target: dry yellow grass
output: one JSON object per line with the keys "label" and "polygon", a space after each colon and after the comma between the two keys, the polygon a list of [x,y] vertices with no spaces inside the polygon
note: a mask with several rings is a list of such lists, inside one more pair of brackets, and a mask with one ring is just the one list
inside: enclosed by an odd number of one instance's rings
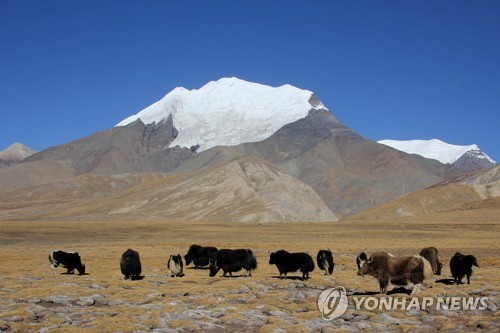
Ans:
{"label": "dry yellow grass", "polygon": [[[327,287],[343,286],[353,293],[377,292],[379,286],[374,278],[356,276],[355,257],[360,251],[373,252],[377,250],[389,251],[398,255],[418,253],[422,247],[436,246],[445,267],[442,279],[449,278],[448,260],[457,251],[476,255],[481,267],[475,268],[471,285],[449,285],[438,283],[422,292],[421,296],[488,296],[498,307],[500,251],[499,245],[500,209],[473,209],[465,211],[426,215],[424,219],[415,218],[372,223],[351,221],[331,223],[261,224],[184,222],[98,221],[94,222],[0,221],[0,249],[2,253],[2,264],[0,268],[0,329],[21,332],[45,330],[56,332],[89,331],[96,332],[165,331],[169,329],[185,332],[192,331],[273,332],[280,328],[290,332],[341,331],[398,331],[405,332],[439,330],[477,330],[494,331],[500,328],[499,315],[494,307],[480,312],[372,311],[348,309],[344,319],[328,322],[321,319],[316,303],[318,294]],[[223,248],[251,248],[257,256],[258,268],[251,277],[223,278],[208,278],[208,271],[185,268],[185,278],[167,277],[166,262],[170,254],[184,254],[193,242]],[[306,251],[314,257],[319,249],[328,248],[333,251],[336,265],[333,276],[326,277],[317,268],[306,282],[294,279],[278,280],[276,267],[268,264],[270,252],[284,248],[290,251]],[[52,272],[47,259],[48,253],[55,249],[79,252],[87,267],[88,275],[82,276],[61,274],[65,271],[60,268]],[[144,279],[137,281],[124,280],[119,268],[120,255],[129,247],[140,252]]]}

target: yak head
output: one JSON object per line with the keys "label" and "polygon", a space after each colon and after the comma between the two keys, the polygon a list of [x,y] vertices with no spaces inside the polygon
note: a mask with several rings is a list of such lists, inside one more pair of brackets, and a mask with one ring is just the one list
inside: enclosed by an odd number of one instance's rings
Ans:
{"label": "yak head", "polygon": [[209,277],[213,277],[217,274],[220,269],[220,266],[219,266],[216,258],[210,258],[209,261]]}
{"label": "yak head", "polygon": [[276,263],[276,253],[274,252],[270,254],[270,259],[269,264],[272,265]]}
{"label": "yak head", "polygon": [[434,274],[439,275],[441,275],[442,267],[443,269],[443,263],[438,263],[438,266],[436,272],[434,272]]}
{"label": "yak head", "polygon": [[357,256],[356,261],[358,269],[359,270],[368,259],[366,254],[364,251]]}
{"label": "yak head", "polygon": [[187,267],[191,262],[192,260],[192,255],[188,253],[188,255],[187,253],[184,257],[186,264]]}
{"label": "yak head", "polygon": [[77,267],[76,268],[79,273],[79,275],[85,275],[85,264],[82,264]]}
{"label": "yak head", "polygon": [[372,270],[371,263],[372,265],[372,258],[367,258],[366,254],[363,251],[359,256],[358,254],[357,260],[358,270],[357,275],[362,276],[369,274]]}
{"label": "yak head", "polygon": [[472,255],[467,255],[463,257],[462,261],[469,267],[470,267],[474,266],[479,267],[476,257]]}

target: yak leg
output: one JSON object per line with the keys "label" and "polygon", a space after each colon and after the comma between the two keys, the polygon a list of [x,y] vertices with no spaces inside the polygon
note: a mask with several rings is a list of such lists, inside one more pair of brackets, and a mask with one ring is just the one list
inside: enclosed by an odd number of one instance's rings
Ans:
{"label": "yak leg", "polygon": [[379,280],[380,292],[381,294],[385,294],[387,293],[388,279],[382,278]]}

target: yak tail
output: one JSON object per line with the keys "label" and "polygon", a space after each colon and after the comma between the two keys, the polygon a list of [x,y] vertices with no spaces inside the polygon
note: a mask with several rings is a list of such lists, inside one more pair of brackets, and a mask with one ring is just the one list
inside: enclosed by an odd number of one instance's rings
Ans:
{"label": "yak tail", "polygon": [[310,272],[314,271],[315,267],[315,265],[313,261],[311,260],[309,263],[309,272]]}
{"label": "yak tail", "polygon": [[251,250],[248,250],[248,251],[250,255],[250,266],[252,270],[258,269],[257,268],[257,261],[255,256]]}

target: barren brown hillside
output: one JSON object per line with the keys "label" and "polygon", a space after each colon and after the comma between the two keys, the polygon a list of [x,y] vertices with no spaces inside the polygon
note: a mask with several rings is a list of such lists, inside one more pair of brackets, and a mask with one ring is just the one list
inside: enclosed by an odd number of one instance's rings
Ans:
{"label": "barren brown hillside", "polygon": [[242,157],[193,172],[176,175],[153,173],[106,176],[88,174],[72,178],[0,193],[0,219],[19,219],[102,220],[117,219],[176,220],[235,221],[243,222],[256,221],[262,222],[279,221],[337,221],[337,216],[331,212],[319,195],[308,185],[292,177],[280,169],[257,157]]}
{"label": "barren brown hillside", "polygon": [[466,207],[471,205],[477,207],[491,207],[492,204],[494,209],[500,207],[500,166],[496,166],[490,170],[460,177],[431,187],[423,190],[413,192],[372,209],[366,210],[348,218],[348,220],[381,221],[388,219],[394,219],[403,218],[411,216],[419,216],[431,213],[448,211],[453,210],[462,210]]}

